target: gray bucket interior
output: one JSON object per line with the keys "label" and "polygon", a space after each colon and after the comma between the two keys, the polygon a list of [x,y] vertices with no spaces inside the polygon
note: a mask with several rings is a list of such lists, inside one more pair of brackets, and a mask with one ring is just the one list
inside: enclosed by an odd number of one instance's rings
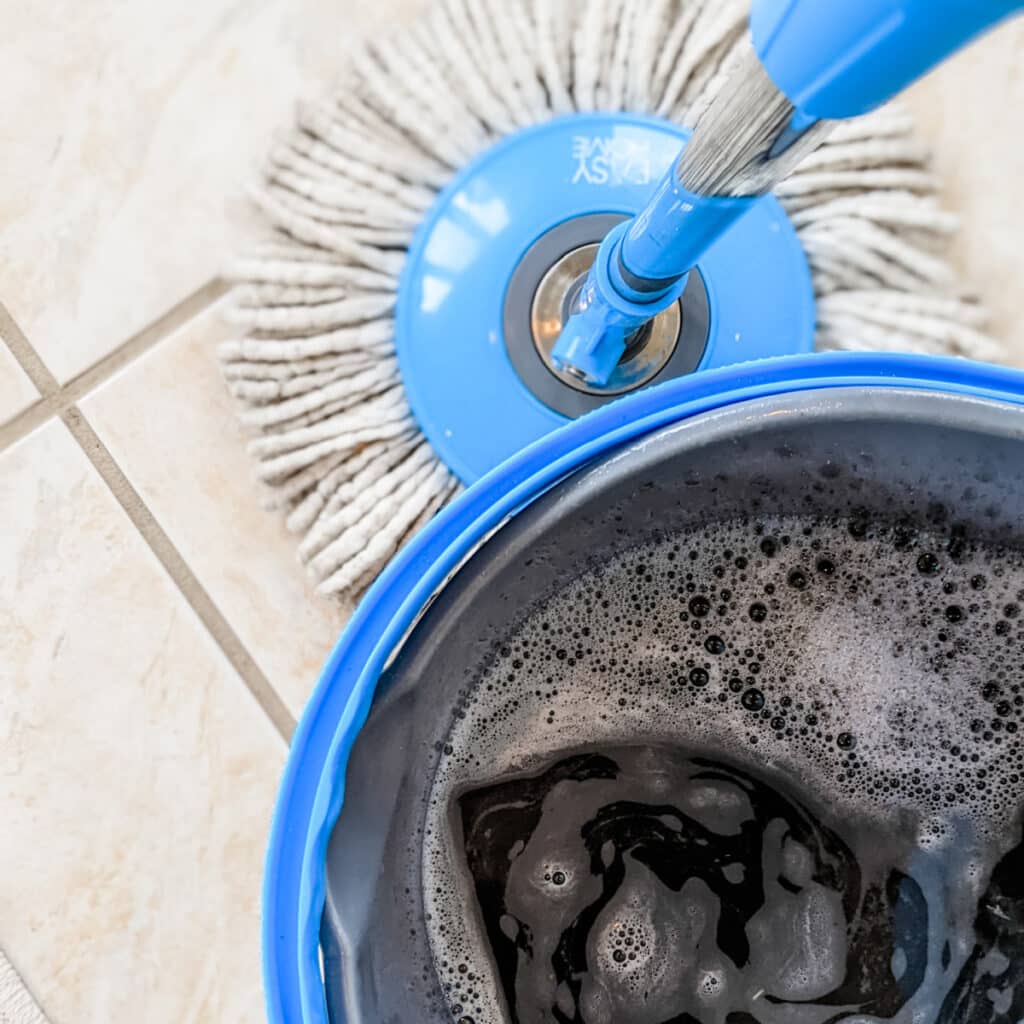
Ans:
{"label": "gray bucket interior", "polygon": [[441,1004],[422,923],[418,855],[425,803],[439,758],[437,747],[464,692],[496,646],[536,604],[612,554],[713,521],[776,513],[843,515],[864,511],[881,520],[924,522],[938,505],[976,537],[1024,547],[1024,411],[1005,405],[943,394],[875,388],[823,390],[751,401],[666,428],[576,474],[513,519],[481,546],[433,601],[380,680],[374,709],[352,752],[343,810],[330,842],[327,867],[327,901],[322,930],[325,978],[332,1021],[359,1021],[360,1006],[377,1005],[377,1021],[428,1021]]}

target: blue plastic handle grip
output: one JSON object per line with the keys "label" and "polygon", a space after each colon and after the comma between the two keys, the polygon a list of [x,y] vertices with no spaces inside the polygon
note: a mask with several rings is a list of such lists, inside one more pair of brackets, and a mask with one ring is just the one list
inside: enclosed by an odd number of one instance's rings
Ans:
{"label": "blue plastic handle grip", "polygon": [[756,51],[773,82],[801,113],[817,119],[843,119],[863,114],[887,101],[977,36],[1013,14],[1024,10],[1024,0],[753,0],[750,27]]}

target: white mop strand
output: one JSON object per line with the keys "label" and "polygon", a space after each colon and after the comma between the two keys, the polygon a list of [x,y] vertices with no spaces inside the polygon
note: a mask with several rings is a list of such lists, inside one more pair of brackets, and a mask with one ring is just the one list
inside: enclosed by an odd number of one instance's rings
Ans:
{"label": "white mop strand", "polygon": [[47,1019],[6,956],[0,950],[0,1024],[48,1024]]}
{"label": "white mop strand", "polygon": [[[243,421],[257,433],[250,447],[275,506],[286,509],[289,528],[302,535],[300,552],[325,594],[352,597],[366,586],[412,533],[458,490],[458,484],[420,435],[406,404],[395,361],[393,312],[405,247],[438,192],[458,169],[504,135],[561,114],[593,110],[653,113],[689,125],[723,84],[731,56],[745,40],[748,0],[441,0],[418,24],[358,52],[333,100],[302,107],[295,128],[274,144],[255,198],[275,230],[275,237],[235,264],[232,318],[246,333],[218,350],[229,388],[243,405]],[[830,140],[777,189],[807,252],[818,299],[818,347],[926,351],[996,359],[1003,353],[984,333],[985,313],[962,292],[945,255],[957,223],[937,202],[937,184],[908,114],[894,107],[837,126]]]}

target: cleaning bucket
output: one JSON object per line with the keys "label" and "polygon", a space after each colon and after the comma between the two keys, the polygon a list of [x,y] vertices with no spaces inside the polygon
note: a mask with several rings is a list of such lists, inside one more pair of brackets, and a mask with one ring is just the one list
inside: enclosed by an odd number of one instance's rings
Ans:
{"label": "cleaning bucket", "polygon": [[[386,570],[357,609],[323,672],[296,733],[277,805],[264,887],[264,972],[269,1015],[273,1022],[324,1024],[348,1020],[346,984],[358,985],[358,970],[344,959],[357,929],[386,923],[372,874],[363,873],[365,921],[339,920],[329,857],[364,858],[368,869],[392,857],[386,836],[374,834],[382,809],[429,784],[430,763],[386,770],[395,752],[357,743],[382,677],[389,693],[404,692],[428,706],[452,701],[477,662],[509,631],[530,603],[570,583],[588,564],[611,557],[650,535],[667,535],[720,518],[823,509],[913,518],[937,507],[949,509],[964,530],[1024,548],[1024,373],[971,362],[914,356],[838,354],[799,356],[739,365],[675,380],[600,408],[545,437],[489,473],[430,523]],[[379,758],[382,769],[375,791],[346,793],[346,770],[360,758]],[[427,713],[410,736],[406,755],[431,740]],[[412,966],[398,962],[389,967],[399,989]]]}

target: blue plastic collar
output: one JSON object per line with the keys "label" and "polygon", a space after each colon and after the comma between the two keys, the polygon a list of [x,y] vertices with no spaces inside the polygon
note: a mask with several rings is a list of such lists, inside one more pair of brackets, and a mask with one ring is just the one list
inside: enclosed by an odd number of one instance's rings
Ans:
{"label": "blue plastic collar", "polygon": [[623,281],[618,268],[619,256],[630,222],[623,222],[611,231],[603,240],[577,300],[577,311],[568,319],[552,352],[552,360],[562,368],[574,368],[588,383],[602,385],[607,383],[626,349],[629,336],[651,319],[680,299],[687,285],[688,275],[684,273],[655,295],[642,296]]}
{"label": "blue plastic collar", "polygon": [[[623,223],[605,238],[581,291],[578,310],[566,323],[551,355],[559,367],[575,369],[589,384],[607,384],[633,332],[678,300],[686,288],[687,275],[740,216],[754,207],[758,197],[731,198],[698,196],[681,187],[674,162],[664,175],[646,207],[631,221]],[[641,292],[624,278],[622,270],[648,286]]]}

